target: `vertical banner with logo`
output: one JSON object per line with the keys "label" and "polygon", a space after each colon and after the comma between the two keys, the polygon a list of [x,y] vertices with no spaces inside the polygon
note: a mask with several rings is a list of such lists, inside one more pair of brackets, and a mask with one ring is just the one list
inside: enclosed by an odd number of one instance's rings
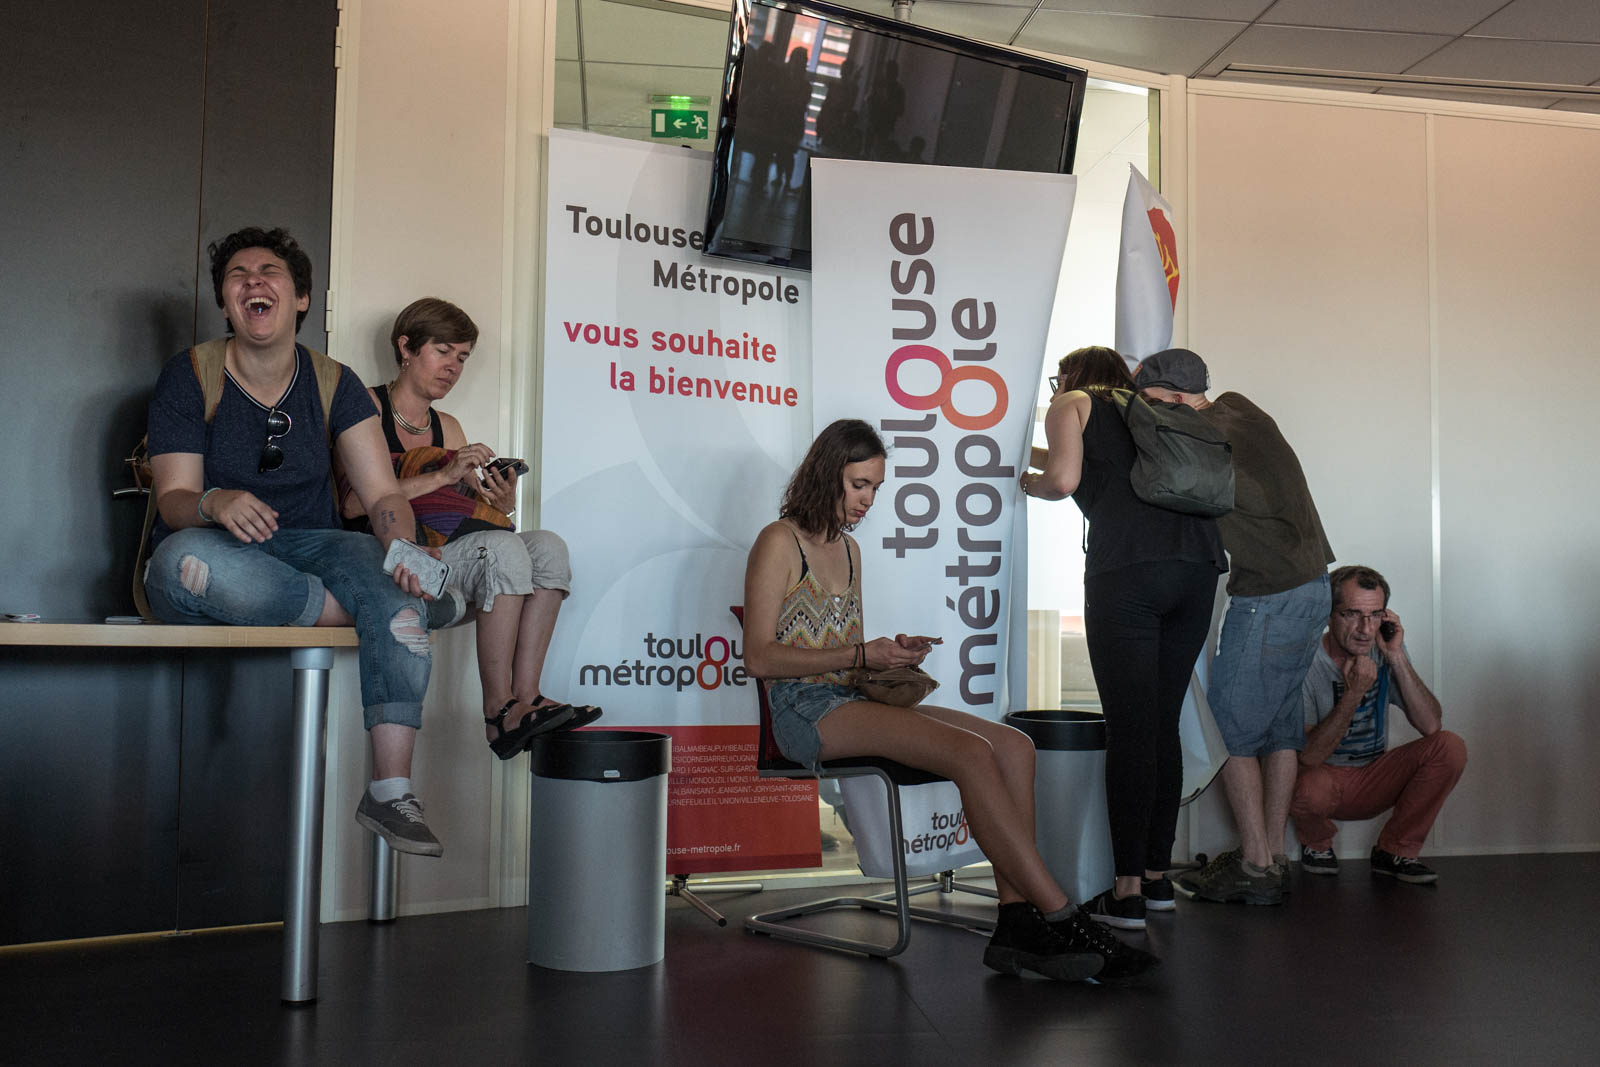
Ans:
{"label": "vertical banner with logo", "polygon": [[1132,367],[1152,353],[1171,347],[1179,282],[1176,236],[1171,205],[1157,193],[1136,167],[1130,164],[1130,176],[1124,203],[1116,288],[1115,346]]}
{"label": "vertical banner with logo", "polygon": [[566,538],[575,574],[545,667],[551,690],[567,700],[604,706],[603,726],[657,729],[674,737],[668,811],[668,871],[679,873],[816,865],[820,862],[816,784],[755,778],[757,692],[742,666],[743,639],[730,607],[741,604],[746,551],[760,529],[774,518],[784,483],[810,438],[810,284],[806,275],[702,256],[703,227],[711,159],[705,154],[556,129],[550,134],[541,471],[541,524]]}
{"label": "vertical banner with logo", "polygon": [[1018,476],[1025,467],[1047,331],[1077,182],[1072,176],[814,159],[813,174],[813,425],[818,429],[841,417],[864,418],[880,431],[890,451],[886,482],[856,538],[861,547],[865,620],[869,637],[906,631],[943,638],[923,666],[942,683],[933,702],[990,718],[1001,718],[1025,692],[1025,520],[1019,503]]}

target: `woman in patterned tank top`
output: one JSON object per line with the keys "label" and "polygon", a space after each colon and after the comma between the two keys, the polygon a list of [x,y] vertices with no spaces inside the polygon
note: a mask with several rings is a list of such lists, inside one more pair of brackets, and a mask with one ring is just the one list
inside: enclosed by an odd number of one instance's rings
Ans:
{"label": "woman in patterned tank top", "polygon": [[866,516],[885,477],[885,448],[877,432],[861,420],[839,420],[820,433],[786,489],[778,520],[762,530],[750,552],[745,577],[746,668],[768,682],[772,732],[785,755],[816,770],[821,760],[869,756],[886,758],[948,778],[957,785],[972,834],[993,865],[1000,904],[997,928],[984,954],[985,965],[1011,975],[1026,969],[1056,979],[1116,981],[1133,978],[1156,963],[1154,956],[1123,944],[1075,907],[1048,871],[1034,844],[1034,749],[1026,735],[993,720],[930,705],[905,708],[873,702],[848,684],[849,671],[862,665],[877,669],[920,664],[937,638],[902,635],[865,640],[862,617],[859,550],[849,534]]}

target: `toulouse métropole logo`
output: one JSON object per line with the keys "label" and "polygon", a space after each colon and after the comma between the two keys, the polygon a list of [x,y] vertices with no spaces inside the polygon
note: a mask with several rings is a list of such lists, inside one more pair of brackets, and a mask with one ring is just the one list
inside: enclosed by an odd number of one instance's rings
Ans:
{"label": "toulouse m\u00e9tropole logo", "polygon": [[639,640],[645,652],[630,659],[625,654],[614,664],[584,664],[579,667],[579,684],[618,687],[632,686],[670,688],[680,692],[693,686],[709,692],[725,685],[743,686],[749,683],[738,639],[715,634],[708,637],[698,633],[688,637],[658,637],[650,631]]}
{"label": "toulouse m\u00e9tropole logo", "polygon": [[[934,552],[944,562],[945,604],[965,631],[958,644],[961,697],[969,707],[995,703],[994,685],[979,690],[978,682],[995,674],[1002,609],[1001,588],[984,582],[1001,574],[1006,548],[1001,538],[985,536],[1004,513],[1004,492],[1015,479],[1015,466],[1003,463],[1000,444],[987,432],[1000,423],[1008,412],[1009,396],[1003,377],[990,365],[999,348],[991,338],[998,324],[995,302],[961,294],[949,301],[948,326],[964,346],[945,349],[926,343],[941,327],[936,306],[935,226],[933,218],[908,212],[895,215],[888,225],[888,238],[897,255],[889,264],[894,341],[901,342],[884,363],[884,382],[891,400],[910,412],[927,412],[919,418],[879,420],[892,451],[895,478],[894,513],[899,526],[881,542],[901,560],[911,552]],[[939,371],[939,386],[927,394],[910,393],[901,382],[902,370],[914,362],[928,363]],[[952,495],[956,523],[945,513],[946,499],[935,479],[947,456],[966,480]],[[976,387],[962,390],[963,399],[989,403],[987,410],[967,411],[957,407],[955,389],[964,382]],[[958,437],[941,426],[942,421],[963,434]]]}
{"label": "toulouse m\u00e9tropole logo", "polygon": [[945,850],[966,845],[971,837],[963,808],[958,807],[953,812],[931,812],[928,822],[929,829],[915,836],[902,838],[902,849],[908,855],[918,855],[925,852]]}

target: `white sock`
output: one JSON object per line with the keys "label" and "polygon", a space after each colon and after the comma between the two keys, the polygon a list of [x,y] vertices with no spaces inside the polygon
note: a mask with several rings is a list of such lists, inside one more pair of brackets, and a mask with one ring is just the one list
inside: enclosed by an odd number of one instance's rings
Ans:
{"label": "white sock", "polygon": [[369,785],[369,792],[373,799],[380,803],[386,803],[399,799],[406,794],[411,792],[411,780],[407,777],[394,777],[372,781]]}

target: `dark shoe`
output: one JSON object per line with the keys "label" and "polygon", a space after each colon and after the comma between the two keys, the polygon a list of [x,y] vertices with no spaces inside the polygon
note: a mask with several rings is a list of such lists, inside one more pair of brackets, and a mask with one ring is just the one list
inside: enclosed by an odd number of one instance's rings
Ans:
{"label": "dark shoe", "polygon": [[1373,846],[1370,859],[1372,873],[1388,876],[1409,884],[1431,884],[1437,882],[1438,874],[1415,858],[1398,856]]}
{"label": "dark shoe", "polygon": [[1233,850],[1220,856],[1199,871],[1180,875],[1175,881],[1176,888],[1188,898],[1225,903],[1239,901],[1257,905],[1274,905],[1282,902],[1284,895],[1280,882],[1282,872],[1275,867],[1270,867],[1258,875],[1252,874],[1245,869],[1241,850]]}
{"label": "dark shoe", "polygon": [[438,857],[442,855],[442,846],[427,827],[423,817],[422,803],[412,794],[408,793],[397,800],[380,803],[368,791],[363,793],[355,818],[358,824],[379,835],[396,851],[417,855]]}
{"label": "dark shoe", "polygon": [[1094,949],[1070,945],[1057,931],[1060,924],[1048,923],[1033,906],[1024,902],[1000,905],[994,932],[985,950],[983,961],[986,966],[1003,974],[1019,975],[1028,970],[1051,979],[1063,981],[1081,981],[1095,976],[1103,970],[1104,955]]}
{"label": "dark shoe", "polygon": [[597,706],[588,706],[574,706],[574,714],[571,720],[558,728],[564,730],[571,730],[581,728],[590,725],[602,717],[604,710]]}
{"label": "dark shoe", "polygon": [[1115,897],[1113,889],[1108,889],[1083,905],[1084,912],[1097,921],[1123,929],[1132,930],[1144,930],[1146,926],[1146,899],[1139,894],[1119,899]]}
{"label": "dark shoe", "polygon": [[1302,846],[1300,863],[1303,872],[1308,874],[1323,875],[1337,875],[1339,871],[1339,862],[1332,849],[1320,850]]}
{"label": "dark shoe", "polygon": [[497,735],[489,740],[489,745],[496,756],[502,760],[508,760],[521,753],[536,736],[564,727],[574,716],[576,709],[565,703],[536,708],[524,718],[521,724],[508,731],[503,724],[507,715],[519,702],[514,699],[507,702],[496,717],[485,719],[486,724],[495,729]]}
{"label": "dark shoe", "polygon": [[1291,893],[1292,887],[1290,863],[1286,854],[1273,854],[1273,863],[1269,870],[1277,879],[1280,890],[1286,896]]}
{"label": "dark shoe", "polygon": [[454,587],[446,587],[438,597],[426,602],[428,628],[430,632],[452,626],[462,621],[466,616],[469,604],[462,591]]}
{"label": "dark shoe", "polygon": [[1167,912],[1176,910],[1174,888],[1170,879],[1163,877],[1158,879],[1141,879],[1141,894],[1145,899],[1147,911]]}
{"label": "dark shoe", "polygon": [[1104,962],[1098,973],[1093,976],[1095,981],[1108,984],[1121,984],[1133,981],[1158,964],[1160,960],[1149,952],[1127,945],[1093,919],[1081,908],[1076,908],[1064,919],[1045,923],[1055,930],[1070,951],[1096,953]]}

